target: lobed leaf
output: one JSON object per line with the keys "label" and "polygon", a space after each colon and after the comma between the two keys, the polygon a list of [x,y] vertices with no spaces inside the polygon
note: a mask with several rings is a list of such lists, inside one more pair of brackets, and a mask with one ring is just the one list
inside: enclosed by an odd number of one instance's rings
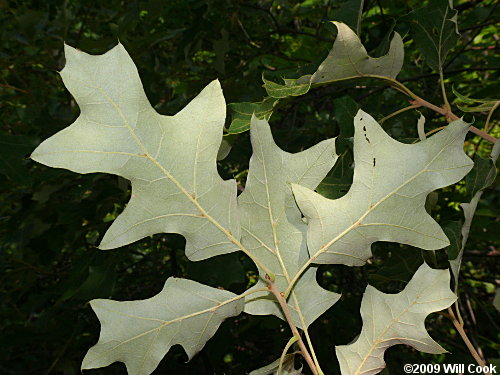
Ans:
{"label": "lobed leaf", "polygon": [[[318,185],[336,161],[335,146],[335,139],[326,140],[306,150],[296,154],[290,154],[280,149],[274,141],[267,121],[253,117],[251,127],[251,139],[253,151],[245,191],[237,198],[240,212],[242,233],[242,243],[251,253],[271,270],[276,276],[276,284],[279,290],[286,290],[299,270],[309,259],[305,238],[307,229],[292,195],[291,184],[298,183],[313,189]],[[305,329],[339,299],[340,295],[327,291],[320,287],[316,280],[317,267],[311,267],[302,276],[290,296],[288,302],[296,325]],[[270,293],[264,291],[247,296],[245,312],[257,315],[273,314],[281,318],[285,319],[276,299]],[[267,284],[261,279],[254,288],[262,288]],[[259,270],[263,277],[264,272]]]}
{"label": "lobed leaf", "polygon": [[391,81],[397,76],[402,67],[404,56],[403,42],[399,34],[395,32],[390,45],[389,52],[384,56],[377,58],[370,57],[357,35],[348,26],[343,23],[332,21],[339,31],[332,49],[327,57],[320,65],[314,74],[303,76],[297,79],[286,79],[283,85],[264,80],[264,86],[269,96],[276,98],[282,98],[302,95],[309,91],[311,86],[344,80],[364,77],[387,80]]}
{"label": "lobed leaf", "polygon": [[450,289],[450,275],[448,270],[435,270],[423,263],[403,291],[397,294],[385,294],[370,286],[366,288],[361,304],[361,313],[363,325],[360,335],[353,343],[336,347],[336,353],[340,363],[342,375],[370,375],[379,373],[385,366],[384,356],[385,350],[394,345],[405,344],[423,352],[437,354],[447,352],[430,337],[425,328],[425,320],[428,314],[449,307],[457,298]]}
{"label": "lobed leaf", "polygon": [[213,81],[181,111],[174,116],[161,116],[153,109],[145,94],[135,65],[122,45],[118,45],[103,55],[92,56],[65,45],[66,65],[61,72],[61,77],[81,108],[81,114],[73,124],[43,142],[32,154],[32,159],[49,166],[68,169],[81,173],[105,172],[123,176],[132,182],[132,197],[125,210],[115,221],[104,237],[100,245],[100,249],[110,249],[122,246],[157,233],[180,233],[186,238],[186,254],[190,260],[199,260],[239,250],[233,240],[239,237],[239,227],[236,212],[236,184],[234,180],[223,181],[217,172],[216,159],[221,142],[225,115],[225,102],[219,82]]}
{"label": "lobed leaf", "polygon": [[165,355],[173,345],[181,344],[190,359],[197,353],[214,334],[224,319],[238,315],[243,311],[244,299],[230,292],[214,288],[189,280],[170,277],[166,282],[162,291],[154,297],[144,300],[122,302],[110,300],[99,299],[91,301],[91,305],[101,323],[101,333],[98,343],[87,352],[82,364],[82,370],[103,367],[118,361],[125,363],[129,375],[143,375],[151,374]]}
{"label": "lobed leaf", "polygon": [[[295,325],[304,330],[339,299],[340,295],[324,290],[316,281],[317,263],[362,265],[371,254],[370,247],[374,241],[393,241],[429,249],[442,248],[449,243],[443,231],[425,210],[426,197],[431,191],[458,181],[470,170],[472,163],[463,151],[463,141],[469,125],[460,120],[428,139],[413,145],[402,144],[389,137],[369,114],[359,111],[354,120],[354,173],[352,185],[346,195],[334,200],[322,197],[314,191],[336,162],[335,139],[327,140],[297,154],[286,153],[275,144],[267,120],[279,98],[308,92],[310,86],[344,79],[367,77],[391,80],[399,73],[403,58],[401,37],[395,33],[388,55],[376,59],[369,57],[359,39],[345,24],[335,23],[339,32],[332,51],[313,75],[285,81],[285,88],[266,82],[270,97],[260,103],[234,103],[228,106],[235,112],[229,132],[243,132],[249,124],[253,151],[245,191],[236,199],[236,181],[223,181],[217,171],[216,159],[225,157],[231,148],[228,142],[221,144],[226,105],[219,82],[213,81],[176,116],[160,116],[148,102],[134,63],[121,44],[101,56],[92,56],[66,46],[67,63],[60,75],[81,108],[81,114],[73,124],[42,143],[33,153],[32,158],[49,166],[65,168],[82,173],[107,172],[125,177],[132,182],[132,197],[124,212],[117,218],[104,237],[100,247],[106,249],[122,246],[155,233],[180,233],[186,238],[186,254],[190,260],[201,260],[217,255],[242,250],[256,262],[261,277],[253,289],[240,296],[184,279],[169,278],[159,295],[146,300],[123,302],[95,299],[91,304],[102,325],[100,341],[88,351],[81,369],[103,367],[117,361],[124,362],[130,374],[150,374],[173,344],[181,344],[190,358],[203,347],[225,318],[237,315],[244,309],[247,313],[259,315],[272,314],[285,319],[276,299],[265,288],[264,275],[273,273],[278,291],[284,291]],[[399,317],[412,311],[411,319],[422,318],[421,326],[402,332],[408,336],[386,338],[386,333],[394,329],[394,319],[380,331],[384,318],[371,323],[379,333],[366,353],[367,338],[337,349],[339,356],[366,356],[357,369],[362,369],[365,363],[380,365],[385,347],[380,346],[380,336],[394,344],[397,340],[430,350],[438,350],[423,328],[424,312],[411,310],[416,302],[400,311]],[[377,299],[402,307],[403,299],[420,299],[418,282],[412,280],[405,291],[396,296],[387,296],[368,287],[363,304]],[[351,136],[351,121],[339,111],[342,106],[353,112],[357,103],[343,99],[336,114],[343,137]],[[284,356],[286,373],[296,374],[292,356]],[[334,183],[350,181],[350,173],[333,173]],[[277,362],[256,371],[275,374]],[[422,266],[413,278],[421,278],[426,266]],[[441,304],[428,302],[427,310]],[[423,341],[416,343],[411,341],[415,336]],[[429,293],[446,294],[440,289]],[[388,307],[377,303],[382,312]],[[357,354],[349,352],[355,346]]]}
{"label": "lobed leaf", "polygon": [[370,245],[376,241],[389,241],[407,244],[429,250],[439,249],[448,245],[449,241],[441,228],[425,210],[425,203],[427,195],[434,190],[457,182],[469,172],[473,164],[463,151],[463,142],[469,126],[461,120],[457,120],[435,135],[416,144],[403,144],[388,136],[380,126],[372,117],[360,110],[355,119],[354,153],[355,165],[353,182],[347,195],[335,200],[328,199],[303,186],[293,185],[293,189],[296,200],[302,212],[308,218],[308,247],[312,263],[332,263],[352,265],[363,265],[371,255]]}
{"label": "lobed leaf", "polygon": [[457,11],[453,9],[453,0],[433,0],[424,7],[415,10],[407,17],[411,23],[411,30],[413,38],[424,57],[428,65],[433,69],[437,71],[442,69],[447,55],[451,49],[455,47],[459,35],[457,21]]}

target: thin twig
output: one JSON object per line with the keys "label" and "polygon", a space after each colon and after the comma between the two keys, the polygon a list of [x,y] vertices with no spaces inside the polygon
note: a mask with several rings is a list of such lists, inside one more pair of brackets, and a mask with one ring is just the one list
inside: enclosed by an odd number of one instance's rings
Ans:
{"label": "thin twig", "polygon": [[304,343],[296,326],[291,315],[288,305],[285,300],[284,297],[277,288],[275,282],[270,279],[268,275],[266,275],[266,280],[268,284],[268,288],[271,293],[275,296],[290,327],[294,336],[298,337],[298,344],[302,355],[309,366],[311,370],[314,375],[319,375],[316,367],[311,357],[307,348]]}
{"label": "thin twig", "polygon": [[497,109],[500,104],[500,101],[497,101],[491,109],[486,120],[485,126],[484,128],[484,132],[488,133],[489,129],[489,126],[490,120],[494,111]]}
{"label": "thin twig", "polygon": [[487,22],[473,26],[461,29],[458,31],[461,33],[475,29],[480,28],[487,27],[485,26],[493,25],[498,23],[498,21],[494,20]]}
{"label": "thin twig", "polygon": [[386,27],[387,29],[387,24],[384,13],[383,8],[381,2],[381,0],[377,0],[377,4],[379,8],[381,17],[382,23],[385,29]]}
{"label": "thin twig", "polygon": [[386,116],[380,120],[379,119],[379,124],[381,124],[390,118],[391,118],[404,112],[409,110],[418,108],[421,106],[417,104],[412,104],[412,105],[405,107],[394,112]]}
{"label": "thin twig", "polygon": [[306,338],[307,343],[308,343],[313,360],[317,367],[319,375],[323,375],[323,373],[318,360],[315,353],[312,343],[312,341],[309,334],[308,329],[306,326],[304,329],[304,334]]}
{"label": "thin twig", "polygon": [[[493,71],[500,70],[500,68],[492,68],[474,67],[469,68],[465,68],[447,71],[443,71],[448,76],[463,73],[477,71]],[[399,82],[403,83],[407,82],[418,81],[422,79],[432,77],[439,76],[439,73],[427,73],[414,76],[401,79]],[[356,101],[359,101],[379,92],[392,86],[380,86],[370,91],[355,98]]]}
{"label": "thin twig", "polygon": [[[411,103],[416,105],[417,103],[421,106],[426,107],[433,110],[438,113],[444,115],[449,122],[454,121],[460,119],[454,113],[443,108],[437,106],[419,97],[417,95]],[[469,126],[469,131],[485,139],[494,144],[498,139],[477,128],[473,126]]]}
{"label": "thin twig", "polygon": [[61,349],[57,356],[51,364],[49,368],[45,371],[44,375],[46,375],[50,374],[57,364],[61,359],[65,353],[69,346],[71,342],[72,342],[76,332],[76,326],[69,338]]}
{"label": "thin twig", "polygon": [[442,92],[442,93],[444,104],[445,109],[449,112],[451,112],[451,107],[447,97],[444,81],[444,76],[442,67],[440,67],[439,71],[439,75],[440,79],[439,79]]}
{"label": "thin twig", "polygon": [[[449,306],[448,310],[452,322],[455,327],[469,350],[471,354],[478,364],[482,367],[486,366],[486,362],[482,359],[467,336],[467,335],[462,324],[458,321],[452,308]],[[491,375],[491,373],[487,372],[486,375]]]}
{"label": "thin twig", "polygon": [[[479,28],[471,38],[469,38],[468,42],[463,45],[448,61],[445,65],[443,69],[445,69],[453,63],[467,48],[481,32],[483,27],[488,26],[487,22],[482,24],[478,25],[469,29],[466,29],[460,30],[460,33],[475,28]],[[498,2],[494,4],[494,5],[490,10],[490,11],[487,16],[483,19],[483,21],[487,20],[494,12],[498,4]]]}
{"label": "thin twig", "polygon": [[282,369],[284,361],[284,360],[289,349],[293,344],[299,340],[299,337],[295,336],[293,336],[287,343],[284,349],[280,358],[278,370],[277,375],[282,375]]}
{"label": "thin twig", "polygon": [[261,11],[265,13],[269,16],[277,31],[278,33],[281,28],[276,18],[270,9],[264,8],[251,4],[243,2],[240,4],[242,7],[246,7],[254,9]]}
{"label": "thin twig", "polygon": [[5,88],[10,89],[21,92],[26,94],[30,94],[29,92],[23,89],[21,89],[17,87],[13,86],[9,84],[0,84],[0,87],[4,87]]}

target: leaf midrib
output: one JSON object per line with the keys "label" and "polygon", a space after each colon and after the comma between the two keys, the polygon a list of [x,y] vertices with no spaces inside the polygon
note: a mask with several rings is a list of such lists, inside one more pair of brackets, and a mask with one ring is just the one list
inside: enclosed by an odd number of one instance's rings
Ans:
{"label": "leaf midrib", "polygon": [[[330,246],[331,246],[352,230],[357,228],[362,224],[362,220],[368,216],[372,211],[398,191],[423,173],[431,171],[427,169],[444,150],[458,138],[461,134],[457,134],[454,138],[449,141],[446,145],[442,147],[440,151],[424,166],[422,170],[417,173],[401,185],[389,193],[375,204],[370,206],[364,214],[359,217],[356,221],[330,241],[319,249],[304,265],[297,273],[297,274],[291,282],[289,287],[284,295],[288,295],[298,279],[305,271],[320,255],[326,252]],[[331,252],[329,253],[352,257],[360,260],[362,259],[351,254]]]}
{"label": "leaf midrib", "polygon": [[114,350],[120,346],[128,343],[139,338],[148,334],[156,330],[160,331],[167,326],[191,318],[207,313],[214,312],[218,309],[225,305],[236,301],[245,297],[245,292],[244,294],[236,296],[228,300],[221,302],[210,308],[205,309],[200,311],[189,314],[167,321],[160,319],[137,316],[124,313],[120,311],[102,307],[100,309],[108,312],[134,319],[152,321],[161,323],[158,327],[152,328],[126,340],[122,341],[117,345],[111,348],[106,351],[99,353],[102,355]]}
{"label": "leaf midrib", "polygon": [[[416,304],[420,304],[423,303],[418,301],[425,291],[434,285],[430,285],[425,289],[418,293],[413,302],[406,307],[400,314],[392,319],[392,320],[381,333],[377,335],[366,355],[364,357],[361,363],[356,370],[355,375],[360,375],[362,367],[371,354],[381,342],[388,340],[386,339],[382,339],[387,332],[394,324],[400,320],[402,316],[406,314],[409,310],[412,307]],[[425,303],[437,302],[438,301],[444,300],[447,298],[442,298],[442,299],[430,301],[425,301]],[[406,340],[420,341],[414,339],[408,338],[403,338]],[[395,296],[402,295],[400,294],[396,294]],[[374,330],[376,325],[373,325]],[[426,316],[430,314],[429,312]],[[370,305],[373,306],[373,304]]]}
{"label": "leaf midrib", "polygon": [[134,130],[123,113],[119,104],[114,101],[99,85],[90,85],[73,77],[71,77],[75,80],[88,87],[96,89],[100,92],[107,101],[107,102],[113,106],[130,134],[144,154],[139,156],[146,157],[179,189],[198,210],[200,212],[200,216],[205,218],[224,234],[228,239],[269,274],[271,274],[267,268],[253,256],[229,230],[224,227],[201,206],[195,196],[194,198],[171,173],[159,163],[157,159],[150,154],[148,150],[137,136]]}

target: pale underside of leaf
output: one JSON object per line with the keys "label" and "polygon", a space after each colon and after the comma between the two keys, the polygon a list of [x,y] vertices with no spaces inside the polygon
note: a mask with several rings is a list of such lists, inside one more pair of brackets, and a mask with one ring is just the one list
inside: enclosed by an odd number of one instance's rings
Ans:
{"label": "pale underside of leaf", "polygon": [[311,78],[311,83],[313,84],[365,76],[366,75],[374,75],[394,79],[401,70],[404,58],[403,42],[399,34],[395,32],[391,42],[388,53],[382,57],[376,58],[370,57],[359,38],[347,25],[337,22],[333,22],[338,30],[338,35],[333,47],[328,56]]}
{"label": "pale underside of leaf", "polygon": [[332,49],[327,57],[320,65],[316,72],[311,75],[306,75],[296,79],[285,79],[285,84],[281,85],[265,80],[264,86],[270,96],[277,98],[283,98],[291,96],[296,96],[305,94],[312,86],[344,80],[366,77],[392,81],[401,70],[404,58],[403,42],[399,34],[395,33],[390,45],[388,53],[382,57],[376,58],[370,57],[357,35],[345,24],[338,22],[331,22],[338,28],[338,34]]}
{"label": "pale underside of leaf", "polygon": [[311,258],[310,263],[332,263],[362,266],[371,255],[370,245],[376,241],[387,241],[403,243],[429,250],[439,249],[448,245],[449,241],[440,227],[425,210],[425,199],[431,191],[457,182],[471,170],[473,164],[463,151],[463,141],[468,129],[468,124],[460,120],[453,122],[442,131],[427,139],[415,144],[403,144],[388,136],[376,121],[363,111],[359,111],[355,118],[355,132],[354,143],[355,165],[353,182],[347,194],[339,199],[331,200],[323,197],[311,190],[299,185],[293,185],[295,197],[302,212],[308,219],[308,246]]}
{"label": "pale underside of leaf", "polygon": [[124,212],[117,218],[99,246],[103,249],[116,248],[157,233],[180,233],[186,238],[186,255],[194,261],[238,250],[239,227],[236,212],[236,184],[234,180],[223,181],[217,173],[216,158],[221,143],[225,114],[225,101],[218,81],[212,82],[182,110],[174,116],[161,116],[151,107],[145,94],[135,65],[122,45],[118,45],[103,55],[93,56],[65,46],[66,66],[61,72],[64,83],[75,98],[81,110],[81,114],[73,124],[45,141],[32,153],[33,159],[49,166],[69,169],[81,173],[105,172],[122,176],[132,181],[132,197]]}
{"label": "pale underside of leaf", "polygon": [[[303,221],[292,194],[291,183],[299,183],[314,189],[330,170],[337,158],[334,145],[334,139],[324,141],[311,148],[296,154],[291,154],[282,150],[275,144],[268,123],[253,117],[251,125],[251,138],[253,150],[245,191],[238,198],[242,231],[242,243],[256,258],[273,272],[276,278],[276,284],[279,290],[286,290],[299,269],[309,258],[306,246],[306,236],[307,226]],[[310,267],[297,284],[288,301],[296,325],[304,329],[338,300],[339,295],[325,290],[316,283],[316,267]],[[245,311],[252,314],[263,315],[272,314],[285,319],[275,297],[265,291],[248,296]],[[261,279],[254,288],[260,288],[266,285]],[[259,270],[263,278],[264,272]]]}
{"label": "pale underside of leaf", "polygon": [[352,344],[335,347],[340,364],[342,375],[371,375],[379,373],[385,366],[384,356],[385,350],[394,345],[403,344],[411,346],[420,351],[437,354],[447,352],[430,337],[425,328],[425,318],[431,313],[449,307],[457,298],[450,289],[450,275],[448,270],[436,270],[432,269],[424,263],[418,270],[402,292],[391,295],[383,293],[368,285],[361,304],[361,314],[363,322],[362,332]]}
{"label": "pale underside of leaf", "polygon": [[173,345],[181,344],[190,359],[199,352],[216,331],[224,319],[241,314],[245,299],[230,292],[210,287],[185,279],[169,278],[161,292],[155,296],[145,300],[120,302],[111,300],[94,300],[90,303],[101,323],[101,333],[98,343],[87,352],[82,364],[82,370],[103,367],[118,361],[125,363],[129,375],[143,375],[151,374],[165,355]]}

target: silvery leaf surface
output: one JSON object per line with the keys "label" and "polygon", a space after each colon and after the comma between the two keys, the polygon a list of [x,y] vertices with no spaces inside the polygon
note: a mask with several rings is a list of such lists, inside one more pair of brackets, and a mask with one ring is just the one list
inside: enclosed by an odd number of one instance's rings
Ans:
{"label": "silvery leaf surface", "polygon": [[436,270],[432,269],[424,263],[416,272],[403,291],[397,294],[385,294],[372,287],[368,286],[364,294],[361,305],[361,314],[363,322],[363,326],[360,334],[353,343],[336,347],[336,353],[340,363],[342,375],[374,375],[385,369],[384,352],[391,346],[401,344],[409,345],[420,351],[437,354],[447,352],[430,337],[425,328],[425,318],[432,312],[443,310],[455,302],[456,297],[450,289],[450,275],[448,270]]}
{"label": "silvery leaf surface", "polygon": [[99,299],[91,301],[91,305],[101,323],[101,332],[99,340],[96,345],[89,349],[82,363],[82,370],[103,367],[118,361],[125,363],[129,375],[147,375],[152,373],[173,345],[181,344],[190,359],[197,353],[214,334],[224,319],[238,315],[243,311],[244,299],[231,292],[214,288],[189,280],[171,277],[166,282],[162,291],[153,297],[145,300],[131,301],[118,301]]}
{"label": "silvery leaf surface", "polygon": [[308,92],[311,86],[345,80],[366,77],[392,81],[399,73],[402,67],[404,58],[404,51],[402,38],[398,33],[394,33],[387,55],[376,58],[370,57],[356,33],[344,23],[332,21],[332,23],[337,27],[338,33],[331,51],[315,72],[311,75],[306,75],[296,79],[285,79],[282,85],[264,79],[264,86],[269,96],[276,98],[283,98],[302,95]]}
{"label": "silvery leaf surface", "polygon": [[471,170],[473,163],[463,150],[463,141],[470,125],[461,120],[454,121],[443,130],[423,141],[413,144],[403,144],[390,137],[371,116],[360,110],[355,118],[354,155],[355,165],[353,182],[347,194],[340,198],[333,200],[325,198],[308,188],[300,185],[293,185],[294,194],[299,207],[308,220],[308,248],[312,263],[343,264],[354,266],[363,265],[371,255],[371,243],[378,241],[387,241],[403,243],[428,250],[440,249],[450,244],[439,224],[425,211],[425,203],[427,195],[434,190],[456,183]]}
{"label": "silvery leaf surface", "polygon": [[[243,244],[259,261],[267,266],[276,275],[276,284],[279,290],[285,291],[299,270],[309,259],[306,243],[307,225],[302,219],[292,193],[291,184],[299,183],[314,189],[326,175],[337,159],[335,152],[335,139],[326,140],[304,151],[294,154],[283,151],[275,144],[268,122],[254,117],[251,124],[251,139],[253,150],[245,191],[237,198],[240,212]],[[320,287],[316,280],[317,267],[313,266],[304,273],[289,296],[288,303],[296,325],[305,329],[339,299],[340,295],[328,291]],[[284,319],[282,312],[274,297],[268,292],[258,292],[247,297],[245,312],[257,315],[273,314]],[[262,288],[267,284],[261,279],[254,288]],[[265,276],[261,270],[261,276]]]}
{"label": "silvery leaf surface", "polygon": [[110,249],[125,245],[156,233],[180,233],[186,238],[186,254],[190,260],[199,260],[239,250],[232,239],[239,239],[239,229],[236,211],[236,184],[234,180],[224,181],[217,172],[216,159],[221,142],[225,116],[225,102],[219,82],[214,80],[182,110],[173,116],[164,116],[157,113],[148,101],[135,65],[122,45],[118,45],[105,54],[94,56],[65,46],[66,65],[60,74],[66,86],[80,107],[81,113],[74,123],[43,142],[31,155],[34,160],[52,167],[64,168],[81,173],[104,172],[123,176],[132,182],[132,197],[125,210],[115,221],[102,240],[99,248]]}

